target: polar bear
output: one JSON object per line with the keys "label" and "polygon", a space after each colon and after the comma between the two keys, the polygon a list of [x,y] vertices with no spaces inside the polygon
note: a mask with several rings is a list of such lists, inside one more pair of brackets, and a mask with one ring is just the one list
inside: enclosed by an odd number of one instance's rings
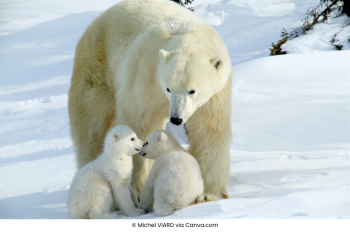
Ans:
{"label": "polar bear", "polygon": [[141,198],[139,208],[149,212],[153,211],[154,200],[156,204],[155,214],[159,216],[164,216],[172,214],[175,210],[184,208],[195,201],[204,192],[204,186],[200,168],[197,161],[189,153],[185,151],[172,135],[168,132],[163,130],[158,130],[151,133],[147,138],[143,148],[139,154],[145,158],[155,160],[149,175],[145,182],[141,195]]}
{"label": "polar bear", "polygon": [[88,218],[92,219],[117,218],[117,212],[111,212],[112,209],[119,208],[126,216],[138,216],[145,213],[140,209],[136,209],[138,202],[136,194],[130,184],[132,169],[132,155],[141,150],[143,143],[129,127],[124,125],[119,125],[111,130],[108,134],[105,140],[103,153],[95,160],[87,164],[76,173],[69,191],[68,208],[70,215],[74,218]]}
{"label": "polar bear", "polygon": [[[96,158],[102,151],[102,143],[108,130],[119,124],[130,126],[143,141],[154,130],[164,129],[169,120],[174,124],[184,126],[188,134],[190,146],[189,151],[199,163],[204,181],[205,189],[205,196],[209,196],[211,200],[227,198],[226,185],[228,181],[230,166],[230,145],[232,138],[230,118],[231,114],[231,61],[225,45],[216,31],[209,25],[205,23],[192,12],[174,2],[166,0],[125,0],[111,7],[93,21],[79,41],[76,50],[68,104],[71,134],[75,149],[79,168]],[[138,155],[133,155],[134,168],[132,178],[132,186],[139,196],[152,163]]]}

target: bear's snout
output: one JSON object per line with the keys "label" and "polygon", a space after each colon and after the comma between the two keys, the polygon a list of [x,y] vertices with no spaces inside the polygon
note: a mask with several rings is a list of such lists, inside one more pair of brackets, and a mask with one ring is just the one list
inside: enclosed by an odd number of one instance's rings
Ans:
{"label": "bear's snout", "polygon": [[180,118],[170,118],[170,122],[174,124],[175,125],[180,125],[181,124],[183,120]]}
{"label": "bear's snout", "polygon": [[144,157],[146,154],[145,152],[141,151],[140,150],[139,154]]}

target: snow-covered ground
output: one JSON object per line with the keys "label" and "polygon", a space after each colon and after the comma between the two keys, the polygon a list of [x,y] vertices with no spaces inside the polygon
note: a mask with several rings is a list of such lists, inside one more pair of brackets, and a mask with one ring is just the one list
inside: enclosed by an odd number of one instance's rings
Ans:
{"label": "snow-covered ground", "polygon": [[[231,175],[227,186],[230,199],[196,205],[178,211],[164,219],[332,219],[350,219],[350,53],[349,46],[344,46],[344,51],[330,51],[330,47],[317,45],[326,26],[319,26],[315,31],[288,43],[284,46],[294,48],[292,54],[270,57],[268,48],[279,39],[282,28],[289,30],[300,25],[307,8],[318,3],[318,0],[224,0],[195,0],[195,13],[205,21],[213,25],[225,41],[231,57],[233,67],[232,127],[234,137],[231,147]],[[0,219],[21,218],[69,219],[66,203],[69,188],[76,170],[75,158],[69,133],[69,124],[67,110],[67,95],[73,63],[75,45],[89,23],[98,15],[117,1],[78,1],[2,0],[0,4]],[[137,219],[155,219],[154,213],[150,213]]]}
{"label": "snow-covered ground", "polygon": [[307,32],[307,36],[302,36],[289,41],[282,46],[282,50],[287,51],[288,54],[308,53],[312,52],[329,51],[334,51],[334,46],[329,42],[334,39],[334,45],[341,45],[343,50],[350,50],[350,45],[349,41],[350,37],[350,26],[344,26],[350,23],[350,18],[346,16],[342,16],[338,18],[330,18],[326,24],[324,23],[318,24],[314,26],[313,30]]}

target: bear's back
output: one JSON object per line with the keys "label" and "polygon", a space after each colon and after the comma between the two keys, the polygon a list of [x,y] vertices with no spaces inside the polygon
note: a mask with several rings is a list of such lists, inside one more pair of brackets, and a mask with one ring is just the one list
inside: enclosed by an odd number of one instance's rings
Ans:
{"label": "bear's back", "polygon": [[165,200],[173,205],[177,209],[183,208],[193,201],[199,195],[203,192],[204,187],[203,180],[198,162],[194,159],[192,155],[186,152],[182,151],[173,151],[167,153],[163,155],[159,158],[157,158],[153,166],[158,166],[159,170],[156,178],[155,187],[155,195],[162,196]]}
{"label": "bear's back", "polygon": [[142,0],[125,0],[116,4],[104,12],[92,22],[93,23],[89,26],[94,28],[97,32],[101,28],[109,29],[103,31],[114,34],[113,30],[123,34],[123,37],[138,36],[144,31],[148,30],[151,26],[162,24],[165,22],[174,22],[182,24],[197,22],[204,22],[192,12],[184,7],[174,2],[167,0],[150,0],[146,1]]}
{"label": "bear's back", "polygon": [[[162,22],[170,18],[180,22],[200,21],[202,20],[192,12],[184,7],[174,2],[167,0],[150,0],[146,1],[142,0],[125,0],[113,6],[105,12],[112,19],[116,17],[123,22],[120,23],[126,23],[134,26],[133,29],[137,27],[146,28],[156,23]],[[123,18],[119,17],[123,15]],[[127,20],[129,22],[124,22]]]}
{"label": "bear's back", "polygon": [[161,174],[158,175],[165,177],[168,176],[172,177],[176,179],[182,179],[183,175],[185,174],[191,176],[192,173],[192,177],[197,177],[197,175],[201,176],[200,168],[199,167],[198,163],[191,154],[188,153],[184,151],[172,151],[166,153],[159,158],[156,159],[155,164],[155,165],[159,166],[160,172]]}

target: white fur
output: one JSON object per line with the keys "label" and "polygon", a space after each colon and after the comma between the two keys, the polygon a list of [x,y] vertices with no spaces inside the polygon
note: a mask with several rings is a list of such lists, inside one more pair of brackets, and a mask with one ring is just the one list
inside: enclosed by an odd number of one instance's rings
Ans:
{"label": "white fur", "polygon": [[158,130],[153,132],[147,137],[146,142],[140,154],[141,155],[146,158],[155,160],[154,164],[142,190],[139,208],[149,212],[153,211],[154,200],[156,204],[155,214],[159,216],[171,215],[175,210],[183,208],[194,202],[198,196],[202,194],[204,190],[204,186],[199,165],[192,155],[186,152],[176,140],[169,132],[162,130]]}
{"label": "white fur", "polygon": [[[170,103],[169,110],[169,114],[170,118],[177,118],[182,119],[182,124],[185,124],[195,111],[202,106],[214,95],[223,88],[227,81],[229,74],[228,64],[224,63],[224,59],[220,56],[209,57],[203,58],[205,55],[200,47],[194,44],[184,49],[179,49],[171,51],[160,50],[159,55],[161,59],[159,67],[159,73],[160,83],[165,91],[167,97]],[[194,57],[196,56],[201,57],[201,59],[188,59],[188,57]],[[190,91],[194,91],[194,93],[190,95]],[[180,68],[183,72],[178,72]]]}
{"label": "white fur", "polygon": [[78,171],[74,178],[69,192],[68,207],[70,215],[74,218],[91,218],[95,219],[108,218],[117,218],[118,214],[115,212],[110,212],[115,208],[119,208],[126,216],[139,216],[145,212],[137,208],[138,204],[137,196],[130,183],[133,165],[132,164],[132,155],[141,150],[143,142],[137,138],[136,134],[127,126],[123,125],[119,125],[111,130],[108,134],[105,140],[104,149],[103,153],[95,160],[89,163]]}
{"label": "white fur", "polygon": [[[231,78],[232,67],[229,55],[224,43],[216,31],[188,9],[174,2],[167,0],[124,0],[107,10],[93,21],[79,41],[76,51],[68,105],[71,131],[79,168],[92,161],[103,151],[102,144],[109,129],[117,125],[129,125],[142,141],[154,130],[164,129],[170,117],[174,124],[184,124],[189,137],[189,151],[199,163],[204,180],[206,196],[211,195],[213,200],[228,198],[226,189],[230,168],[230,146],[232,137],[231,122]],[[133,159],[133,167],[132,186],[139,196],[147,176],[152,162],[137,155]],[[196,93],[190,94],[191,89]]]}

